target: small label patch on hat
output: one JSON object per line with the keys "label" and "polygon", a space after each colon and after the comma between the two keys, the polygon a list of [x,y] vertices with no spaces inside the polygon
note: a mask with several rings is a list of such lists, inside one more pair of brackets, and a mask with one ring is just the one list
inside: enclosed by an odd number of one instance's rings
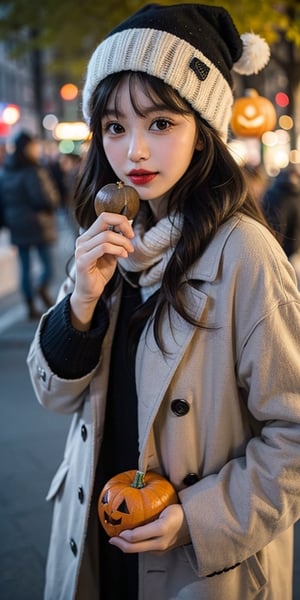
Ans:
{"label": "small label patch on hat", "polygon": [[200,80],[203,81],[206,79],[209,73],[210,69],[206,64],[196,57],[194,57],[191,61],[189,66],[195,73]]}

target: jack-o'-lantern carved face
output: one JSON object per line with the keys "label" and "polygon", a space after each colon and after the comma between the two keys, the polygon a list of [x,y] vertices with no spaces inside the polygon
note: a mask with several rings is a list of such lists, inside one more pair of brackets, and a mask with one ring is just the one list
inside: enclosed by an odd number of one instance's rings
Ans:
{"label": "jack-o'-lantern carved face", "polygon": [[108,490],[100,499],[98,505],[98,511],[101,522],[106,532],[110,536],[118,535],[125,529],[132,529],[132,515],[136,513],[136,499],[131,495],[126,499],[124,495],[124,491],[116,493],[114,490]]}
{"label": "jack-o'-lantern carved face", "polygon": [[102,525],[106,532],[110,537],[119,535],[124,530],[133,528],[150,522],[156,519],[164,508],[168,505],[178,502],[176,493],[172,485],[164,478],[158,474],[150,471],[145,474],[139,471],[132,470],[120,474],[110,479],[104,487],[99,497],[98,504],[98,514]]}
{"label": "jack-o'-lantern carved face", "polygon": [[231,121],[231,129],[235,135],[245,137],[260,137],[264,132],[272,130],[275,127],[277,118],[275,109],[272,103],[266,98],[258,95],[258,93],[254,90],[248,90],[247,96],[237,99],[233,106]]}

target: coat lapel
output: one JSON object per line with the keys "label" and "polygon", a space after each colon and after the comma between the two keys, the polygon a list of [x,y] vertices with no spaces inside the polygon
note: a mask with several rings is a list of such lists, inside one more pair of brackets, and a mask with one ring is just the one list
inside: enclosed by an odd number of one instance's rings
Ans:
{"label": "coat lapel", "polygon": [[[195,326],[188,323],[179,315],[172,310],[171,315],[172,327],[167,316],[163,319],[162,328],[162,338],[165,344],[166,351],[164,355],[155,342],[152,325],[143,331],[138,347],[136,365],[136,377],[139,412],[139,434],[141,462],[143,462],[143,456],[154,419],[163,398],[181,359],[195,332]],[[206,295],[190,286],[186,285],[185,297],[193,317],[199,322],[207,300]]]}
{"label": "coat lapel", "polygon": [[[136,360],[136,381],[138,398],[139,422],[140,467],[143,471],[147,466],[146,462],[149,451],[148,445],[151,441],[151,428],[163,398],[175,372],[197,328],[186,321],[171,308],[169,320],[167,313],[162,320],[162,337],[166,350],[165,354],[162,353],[155,342],[152,325],[144,329],[139,342]],[[202,256],[196,264],[191,268],[188,278],[189,282],[182,285],[185,304],[193,318],[200,323],[203,314],[208,301],[207,295],[199,288],[202,282],[211,282],[215,280],[218,274],[220,261],[224,245],[233,228],[237,225],[238,219],[234,218],[222,225]],[[209,316],[205,313],[205,324],[209,326]]]}

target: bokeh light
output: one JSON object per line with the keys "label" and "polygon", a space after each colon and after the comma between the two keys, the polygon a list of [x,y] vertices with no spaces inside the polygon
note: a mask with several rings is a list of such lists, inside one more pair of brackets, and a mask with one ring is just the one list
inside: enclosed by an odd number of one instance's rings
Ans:
{"label": "bokeh light", "polygon": [[73,152],[74,152],[75,146],[74,142],[71,140],[62,140],[59,144],[59,151],[63,154],[69,154]]}
{"label": "bokeh light", "polygon": [[46,114],[42,122],[43,126],[46,130],[52,131],[54,129],[58,122],[58,118],[53,114]]}
{"label": "bokeh light", "polygon": [[271,131],[266,131],[262,136],[261,140],[264,145],[271,147],[276,145],[277,141],[277,136],[275,132]]}
{"label": "bokeh light", "polygon": [[20,110],[18,106],[13,104],[7,104],[4,109],[3,109],[1,118],[4,123],[8,125],[14,125],[20,118]]}
{"label": "bokeh light", "polygon": [[84,122],[78,121],[80,122],[58,122],[53,131],[53,137],[58,140],[71,140],[75,141],[76,140],[80,141],[82,140],[86,140],[89,134],[89,130],[87,126]]}
{"label": "bokeh light", "polygon": [[289,98],[287,94],[283,92],[278,92],[275,96],[275,101],[277,105],[281,107],[285,107],[288,106],[289,102]]}
{"label": "bokeh light", "polygon": [[77,86],[71,83],[67,83],[62,86],[60,90],[60,94],[64,101],[71,101],[75,99],[76,98],[78,94],[78,90]]}
{"label": "bokeh light", "polygon": [[279,124],[282,129],[288,130],[292,129],[292,128],[294,124],[293,119],[288,115],[283,115],[279,117]]}
{"label": "bokeh light", "polygon": [[290,162],[293,164],[300,164],[300,150],[296,149],[294,149],[290,151]]}

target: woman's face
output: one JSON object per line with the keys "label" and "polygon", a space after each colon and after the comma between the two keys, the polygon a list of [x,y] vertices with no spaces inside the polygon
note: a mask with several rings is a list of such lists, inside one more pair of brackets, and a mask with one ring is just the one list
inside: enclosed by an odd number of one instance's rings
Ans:
{"label": "woman's face", "polygon": [[142,200],[148,200],[155,215],[160,216],[165,212],[167,194],[184,174],[190,164],[195,148],[200,149],[195,118],[193,114],[178,114],[162,104],[154,104],[144,92],[140,83],[136,81],[134,85],[134,103],[140,107],[142,114],[137,114],[131,102],[128,78],[125,78],[119,87],[117,93],[117,113],[115,94],[111,96],[104,116],[101,123],[104,149],[108,160],[117,177],[125,183],[134,187]]}

